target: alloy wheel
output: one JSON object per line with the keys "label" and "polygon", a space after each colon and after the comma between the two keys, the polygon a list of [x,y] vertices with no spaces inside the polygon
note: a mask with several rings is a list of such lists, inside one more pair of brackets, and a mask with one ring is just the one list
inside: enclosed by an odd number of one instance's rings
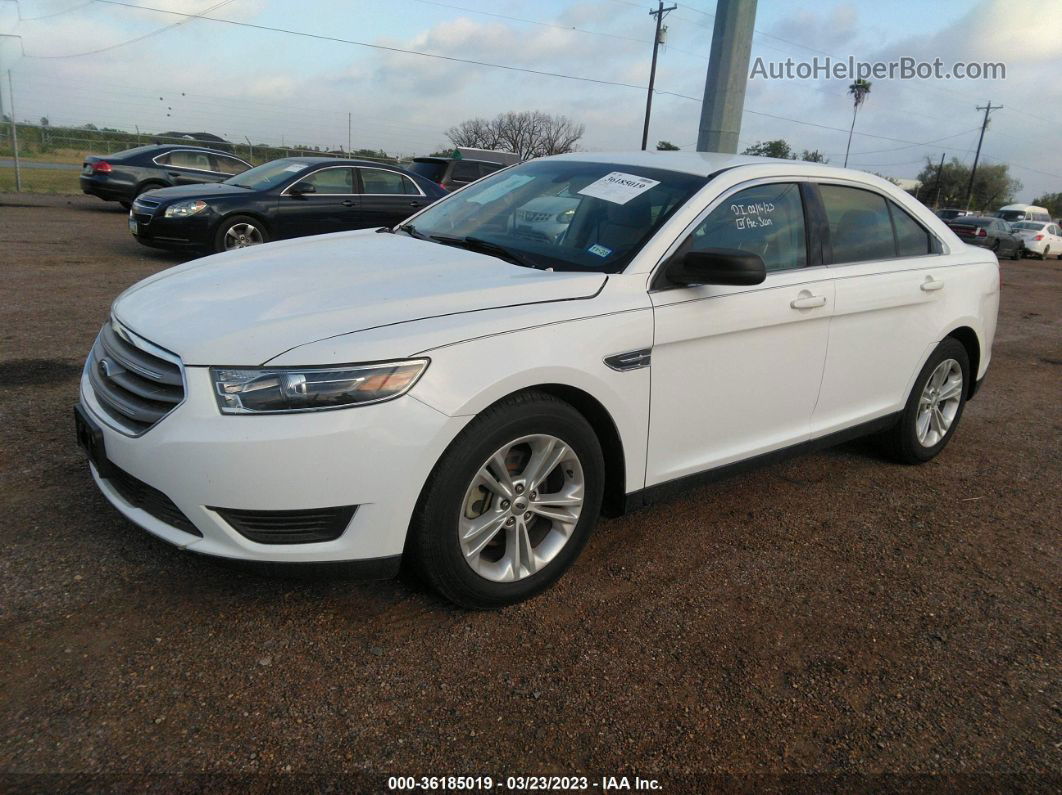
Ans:
{"label": "alloy wheel", "polygon": [[251,224],[245,222],[241,222],[232,225],[226,232],[224,238],[224,246],[225,250],[230,250],[260,244],[264,242],[262,233],[258,228]]}
{"label": "alloy wheel", "polygon": [[963,389],[963,371],[958,361],[949,358],[941,362],[933,371],[926,383],[919,401],[915,427],[918,440],[923,447],[934,447],[944,438],[955,419],[960,406]]}
{"label": "alloy wheel", "polygon": [[478,470],[465,494],[458,527],[461,550],[466,563],[481,577],[496,582],[514,582],[532,576],[550,563],[568,542],[577,525],[584,501],[586,484],[582,464],[570,445],[552,435],[536,434],[519,438],[498,449]]}

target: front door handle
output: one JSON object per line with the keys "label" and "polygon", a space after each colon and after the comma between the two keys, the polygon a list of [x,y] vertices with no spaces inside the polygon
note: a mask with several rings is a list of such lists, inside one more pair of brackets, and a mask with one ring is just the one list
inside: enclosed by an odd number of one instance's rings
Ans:
{"label": "front door handle", "polygon": [[806,309],[819,308],[825,306],[828,299],[824,296],[816,296],[805,292],[799,297],[790,302],[790,306],[795,309]]}
{"label": "front door handle", "polygon": [[182,174],[178,172],[170,171],[171,172],[167,172],[167,175],[172,178],[179,178],[183,175]]}
{"label": "front door handle", "polygon": [[418,201],[411,201],[409,204],[410,207],[416,208],[421,206],[421,203]]}
{"label": "front door handle", "polygon": [[944,280],[937,280],[930,276],[922,283],[921,290],[928,292],[939,290],[944,286]]}
{"label": "front door handle", "polygon": [[355,203],[351,200],[345,200],[341,202],[341,204],[346,207],[353,207]]}

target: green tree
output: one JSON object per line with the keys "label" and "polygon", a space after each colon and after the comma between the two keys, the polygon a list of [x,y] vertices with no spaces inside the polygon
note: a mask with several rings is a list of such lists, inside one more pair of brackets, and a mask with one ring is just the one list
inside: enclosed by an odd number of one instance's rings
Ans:
{"label": "green tree", "polygon": [[659,151],[679,151],[681,148],[668,141],[662,140],[657,143],[656,149]]}
{"label": "green tree", "polygon": [[1032,204],[1046,208],[1053,218],[1057,218],[1062,217],[1062,192],[1047,193],[1033,200]]}
{"label": "green tree", "polygon": [[747,147],[741,154],[783,159],[794,159],[795,155],[792,152],[790,145],[783,139],[775,139],[773,140],[758,142]]}
{"label": "green tree", "polygon": [[845,157],[844,166],[847,167],[849,152],[857,114],[860,107],[865,101],[871,90],[871,83],[864,79],[860,78],[850,85],[847,92],[853,99],[853,116],[849,134]]}
{"label": "green tree", "polygon": [[[927,157],[925,165],[916,178],[924,185],[926,203],[935,207],[955,207],[966,209],[966,193],[971,169],[954,157],[940,168],[938,163]],[[975,179],[970,204],[971,209],[989,212],[1011,202],[1015,193],[1021,190],[1022,182],[1011,177],[1007,164],[979,165]]]}
{"label": "green tree", "polygon": [[818,150],[810,150],[804,149],[800,157],[801,160],[811,162],[827,164],[829,160],[825,155]]}

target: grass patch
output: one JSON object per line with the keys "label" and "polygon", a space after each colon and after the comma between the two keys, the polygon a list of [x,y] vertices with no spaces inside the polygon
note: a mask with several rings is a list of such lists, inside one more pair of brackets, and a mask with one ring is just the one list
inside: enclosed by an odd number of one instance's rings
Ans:
{"label": "grass patch", "polygon": [[[79,172],[47,169],[22,168],[22,191],[29,193],[60,194],[80,194]],[[0,173],[0,192],[10,193],[15,191],[15,173],[13,168],[1,168]]]}

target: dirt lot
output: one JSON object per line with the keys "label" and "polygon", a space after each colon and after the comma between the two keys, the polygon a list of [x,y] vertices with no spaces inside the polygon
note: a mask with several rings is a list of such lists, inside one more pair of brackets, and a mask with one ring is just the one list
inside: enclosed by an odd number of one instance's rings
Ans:
{"label": "dirt lot", "polygon": [[174,774],[269,774],[223,779],[233,786],[306,786],[306,775],[348,774],[347,790],[384,790],[387,775],[576,773],[657,776],[673,792],[719,786],[817,785],[818,778],[775,778],[808,772],[913,788],[933,782],[1038,789],[1060,781],[1060,570],[1062,350],[1062,262],[1006,262],[1000,326],[988,379],[945,454],[917,469],[888,463],[863,441],[696,490],[650,510],[603,523],[574,570],[545,597],[497,613],[457,611],[410,583],[305,582],[259,578],[168,547],[125,521],[96,491],[74,441],[71,415],[80,364],[114,297],[130,283],[180,260],[139,247],[126,233],[124,213],[95,199],[0,195],[3,297],[0,307],[0,539],[4,549],[0,582],[0,766],[10,787],[83,788],[72,778],[17,778],[20,773],[97,773],[96,784],[170,788]]}

